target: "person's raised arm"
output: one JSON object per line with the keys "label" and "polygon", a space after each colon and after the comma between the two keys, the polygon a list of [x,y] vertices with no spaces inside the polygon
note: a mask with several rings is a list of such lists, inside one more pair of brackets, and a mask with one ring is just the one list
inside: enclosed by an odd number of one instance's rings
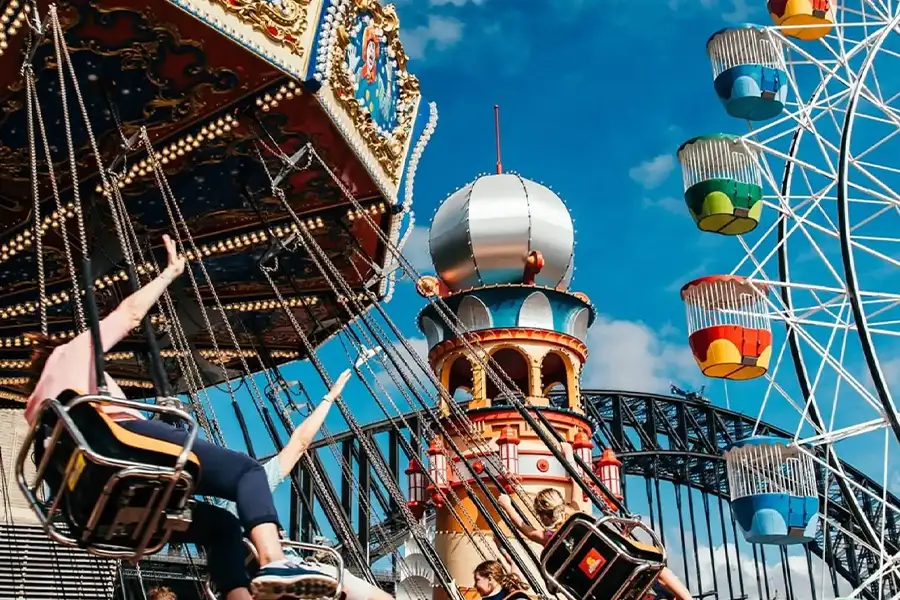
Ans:
{"label": "person's raised arm", "polygon": [[533,527],[522,518],[514,509],[512,503],[510,496],[503,494],[498,499],[498,503],[513,524],[524,536],[532,541],[543,545],[545,541],[543,531]]}
{"label": "person's raised arm", "polygon": [[339,396],[350,377],[352,371],[348,369],[341,373],[327,394],[311,414],[296,428],[287,444],[278,455],[279,465],[282,477],[287,477],[291,472],[309,447],[324,421],[335,399]]}
{"label": "person's raised arm", "polygon": [[[163,239],[168,255],[168,263],[165,269],[153,280],[123,300],[100,324],[100,332],[104,353],[108,351],[140,325],[143,318],[156,303],[171,283],[185,270],[185,259],[178,256],[175,244],[166,234]],[[86,329],[67,344],[68,348],[89,352],[91,341],[90,329]]]}

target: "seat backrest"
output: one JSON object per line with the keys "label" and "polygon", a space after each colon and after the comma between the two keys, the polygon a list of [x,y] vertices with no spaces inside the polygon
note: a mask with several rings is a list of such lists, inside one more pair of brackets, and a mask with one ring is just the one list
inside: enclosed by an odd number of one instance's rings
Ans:
{"label": "seat backrest", "polygon": [[[132,432],[126,429],[114,421],[100,409],[100,403],[89,402],[77,405],[69,409],[69,414],[93,450],[99,454],[111,458],[162,467],[174,467],[177,459],[183,450],[181,446]],[[200,475],[200,461],[192,451],[185,466],[185,470],[196,482]]]}

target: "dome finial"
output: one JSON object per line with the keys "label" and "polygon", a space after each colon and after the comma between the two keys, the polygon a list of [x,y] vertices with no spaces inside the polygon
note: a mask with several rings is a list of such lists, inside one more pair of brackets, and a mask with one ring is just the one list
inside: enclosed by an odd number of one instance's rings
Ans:
{"label": "dome finial", "polygon": [[497,174],[502,174],[501,150],[500,131],[500,118],[499,105],[495,103],[494,108],[495,132],[496,153],[497,157],[496,170]]}

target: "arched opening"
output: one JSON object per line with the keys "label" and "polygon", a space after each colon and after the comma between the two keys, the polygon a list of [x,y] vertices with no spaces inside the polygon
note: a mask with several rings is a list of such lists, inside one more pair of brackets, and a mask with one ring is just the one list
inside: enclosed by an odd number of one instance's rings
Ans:
{"label": "arched opening", "polygon": [[474,296],[467,296],[461,301],[457,310],[457,314],[462,324],[466,329],[471,331],[484,329],[488,329],[492,327],[492,320],[489,309],[481,300]]}
{"label": "arched opening", "polygon": [[554,329],[552,308],[549,300],[545,294],[541,292],[534,292],[526,298],[520,309],[518,323],[519,327],[525,327],[543,329]]}
{"label": "arched opening", "polygon": [[443,328],[437,323],[429,317],[423,317],[421,320],[421,331],[425,334],[429,350],[432,348],[443,340]]}
{"label": "arched opening", "polygon": [[[447,390],[450,396],[457,400],[458,391],[462,394],[467,394],[470,399],[474,386],[472,366],[469,360],[464,356],[457,356],[448,367],[449,371],[447,382]],[[464,397],[458,399],[466,399]]]}
{"label": "arched opening", "polygon": [[570,316],[568,330],[569,334],[578,339],[586,342],[590,313],[588,308],[581,308]]}
{"label": "arched opening", "polygon": [[562,355],[556,352],[551,351],[546,354],[543,359],[541,365],[541,388],[543,397],[549,398],[555,393],[558,397],[552,398],[551,405],[556,406],[568,406],[568,396],[569,370],[568,363]]}
{"label": "arched opening", "polygon": [[[510,388],[511,392],[516,393],[521,399],[529,395],[530,385],[530,366],[527,358],[520,351],[510,348],[503,348],[491,354],[492,360],[489,367],[501,370],[513,383],[514,387]],[[501,394],[497,383],[493,381],[491,377],[487,377],[486,383],[487,397],[494,405],[509,404],[510,400],[505,394]],[[505,377],[500,379],[505,383],[509,387]]]}

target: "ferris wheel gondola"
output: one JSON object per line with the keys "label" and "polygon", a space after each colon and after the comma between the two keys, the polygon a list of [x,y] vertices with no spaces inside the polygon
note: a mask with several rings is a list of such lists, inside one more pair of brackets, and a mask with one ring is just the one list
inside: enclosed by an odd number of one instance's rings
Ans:
{"label": "ferris wheel gondola", "polygon": [[[748,55],[736,60],[783,71],[787,88],[782,111],[762,121],[747,113],[748,134],[728,136],[732,146],[749,158],[766,208],[755,231],[737,232],[734,249],[738,252],[731,275],[771,292],[757,297],[765,317],[785,326],[774,330],[772,360],[758,411],[782,411],[795,431],[793,438],[776,443],[780,455],[811,461],[818,473],[811,491],[809,476],[795,469],[777,476],[772,468],[757,483],[764,487],[786,476],[801,493],[784,492],[802,506],[819,496],[827,507],[829,485],[836,485],[854,517],[854,534],[877,553],[893,554],[897,548],[878,534],[883,519],[893,519],[900,507],[881,497],[877,513],[864,511],[854,493],[855,483],[841,470],[837,456],[852,460],[875,451],[884,456],[877,464],[894,462],[900,434],[889,369],[898,336],[898,288],[896,151],[898,83],[885,75],[896,69],[900,9],[894,3],[860,0],[839,2],[795,0],[768,3],[775,26],[730,30],[731,46]],[[747,503],[766,502],[764,489],[754,484],[732,488],[733,508],[747,526],[747,539],[765,541],[762,528],[782,538],[768,543],[790,543],[785,526],[806,541],[818,544],[834,525],[827,514],[804,525],[809,512],[804,508],[793,525],[785,521],[760,528],[749,521]],[[891,569],[872,565],[867,571],[874,595],[896,593],[899,583]],[[736,457],[751,450],[738,450],[728,472],[738,482],[747,463]],[[723,153],[709,152],[703,160],[707,169],[725,166]],[[892,482],[880,471],[873,474],[887,490]],[[717,74],[722,56],[710,54]],[[695,164],[682,160],[686,173]],[[758,42],[765,40],[765,61]]]}

